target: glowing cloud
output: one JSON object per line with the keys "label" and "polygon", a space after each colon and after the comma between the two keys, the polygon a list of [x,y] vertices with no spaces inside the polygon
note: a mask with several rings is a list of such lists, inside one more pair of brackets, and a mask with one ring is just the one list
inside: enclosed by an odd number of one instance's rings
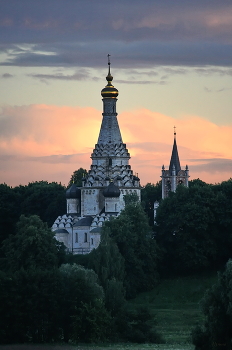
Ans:
{"label": "glowing cloud", "polygon": [[[25,184],[29,182],[42,180],[55,181],[67,184],[73,171],[81,167],[89,169],[91,162],[90,155],[98,138],[101,122],[101,112],[93,108],[63,107],[40,105],[14,107],[8,106],[3,108],[0,117],[0,157],[2,166],[0,172],[0,181],[12,185]],[[177,141],[180,159],[182,166],[189,165],[191,179],[198,177],[205,181],[213,183],[228,179],[232,173],[232,126],[218,126],[197,116],[185,116],[181,119],[177,119],[144,109],[122,112],[118,117],[123,139],[126,144],[132,157],[130,162],[134,172],[138,173],[143,185],[149,182],[154,183],[160,179],[160,171],[163,164],[168,168],[172,149],[174,124],[177,128]]]}

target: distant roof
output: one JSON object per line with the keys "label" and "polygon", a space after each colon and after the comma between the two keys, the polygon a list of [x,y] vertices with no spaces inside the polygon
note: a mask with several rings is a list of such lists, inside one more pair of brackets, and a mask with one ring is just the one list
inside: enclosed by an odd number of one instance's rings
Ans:
{"label": "distant roof", "polygon": [[76,222],[73,226],[73,227],[82,226],[90,226],[93,220],[93,218],[94,217],[89,216],[85,217]]}
{"label": "distant roof", "polygon": [[66,191],[66,197],[67,199],[74,198],[80,198],[81,194],[80,188],[79,190],[75,184],[71,184],[73,185]]}
{"label": "distant roof", "polygon": [[119,188],[115,185],[114,184],[112,181],[103,191],[104,198],[105,197],[118,197],[120,196],[120,192]]}
{"label": "distant roof", "polygon": [[93,229],[89,232],[92,233],[100,233],[102,228],[101,227],[97,227]]}
{"label": "distant roof", "polygon": [[70,233],[65,229],[58,229],[53,232],[57,233]]}

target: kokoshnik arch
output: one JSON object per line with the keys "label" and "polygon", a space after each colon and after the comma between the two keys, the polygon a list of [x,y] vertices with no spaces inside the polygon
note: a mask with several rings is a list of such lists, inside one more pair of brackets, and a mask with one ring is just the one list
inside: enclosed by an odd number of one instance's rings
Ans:
{"label": "kokoshnik arch", "polygon": [[[113,77],[111,74],[109,55],[108,56],[108,75],[106,76],[107,84],[102,90],[101,93],[103,104],[102,122],[97,143],[91,155],[92,163],[88,172],[82,180],[82,186],[78,187],[74,184],[66,191],[67,209],[67,213],[57,218],[52,227],[57,240],[64,243],[68,250],[76,254],[85,254],[98,247],[100,240],[101,228],[104,222],[112,217],[117,217],[125,207],[124,196],[128,194],[136,194],[141,201],[141,190],[140,179],[133,172],[129,163],[130,155],[126,146],[123,142],[117,118],[116,106],[118,94],[118,90],[112,85]],[[169,170],[162,169],[162,198],[168,197],[168,191],[175,191],[177,185],[181,180],[184,185],[188,186],[188,169],[181,171],[175,136],[172,155]]]}

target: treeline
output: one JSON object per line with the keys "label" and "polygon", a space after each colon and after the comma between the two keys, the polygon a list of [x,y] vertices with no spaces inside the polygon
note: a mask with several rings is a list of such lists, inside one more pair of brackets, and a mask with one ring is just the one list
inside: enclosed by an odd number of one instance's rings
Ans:
{"label": "treeline", "polygon": [[157,212],[155,230],[155,238],[158,245],[162,252],[162,273],[189,274],[209,269],[220,269],[232,256],[232,179],[213,185],[207,184],[198,179],[191,181],[189,188],[182,186],[178,187],[176,193],[170,193],[169,198],[161,201]]}
{"label": "treeline", "polygon": [[[161,200],[161,184],[147,184],[142,190],[142,200],[141,205],[134,196],[125,196],[126,206],[118,218],[105,223],[102,230],[101,242],[98,248],[87,255],[70,255],[65,252],[64,246],[56,241],[53,234],[49,228],[57,216],[66,212],[65,188],[57,183],[38,182],[13,188],[4,184],[0,186],[0,323],[0,343],[15,342],[50,342],[61,341],[84,342],[128,341],[135,342],[163,342],[162,336],[156,332],[153,315],[146,309],[131,309],[128,300],[155,287],[161,278],[170,274],[188,274],[212,268],[217,269],[224,265],[231,256],[232,242],[232,179],[219,184],[210,185],[198,180],[190,181],[189,189],[181,186],[165,200]],[[195,341],[200,342],[205,335],[204,329],[196,330]],[[156,199],[160,202],[154,226],[153,204]],[[81,172],[76,171],[71,181],[80,181]]]}
{"label": "treeline", "polygon": [[[118,219],[108,222],[103,228],[101,243],[99,248],[84,256],[75,256],[66,254],[64,245],[57,242],[47,224],[42,221],[37,215],[21,215],[18,222],[12,226],[12,234],[5,234],[6,238],[2,239],[0,253],[0,343],[48,342],[67,341],[76,342],[116,342],[120,341],[141,342],[153,342],[158,343],[163,341],[154,324],[153,316],[147,308],[131,309],[127,301],[138,293],[153,288],[158,281],[156,244],[146,214],[139,203],[129,198],[127,206]],[[28,187],[48,187],[48,183],[36,183]],[[4,193],[14,190],[3,185]],[[30,209],[33,214],[33,205],[34,199]]]}

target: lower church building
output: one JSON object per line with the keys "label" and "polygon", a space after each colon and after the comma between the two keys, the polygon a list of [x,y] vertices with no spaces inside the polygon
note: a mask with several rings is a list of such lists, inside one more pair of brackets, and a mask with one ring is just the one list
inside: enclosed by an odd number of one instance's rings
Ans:
{"label": "lower church building", "polygon": [[75,254],[84,254],[89,253],[92,249],[97,248],[100,242],[100,233],[103,222],[113,217],[117,217],[124,207],[124,195],[131,194],[136,194],[141,200],[141,192],[140,179],[133,172],[129,163],[130,155],[126,146],[123,142],[117,118],[116,105],[118,94],[118,90],[112,85],[113,77],[110,70],[110,62],[108,62],[109,68],[108,74],[106,78],[107,82],[106,87],[101,90],[103,105],[102,122],[97,143],[91,155],[92,163],[87,175],[82,180],[82,187],[77,187],[74,183],[66,192],[67,208],[67,212],[64,216],[59,216],[55,221],[52,228],[58,241],[63,242],[69,251]]}

